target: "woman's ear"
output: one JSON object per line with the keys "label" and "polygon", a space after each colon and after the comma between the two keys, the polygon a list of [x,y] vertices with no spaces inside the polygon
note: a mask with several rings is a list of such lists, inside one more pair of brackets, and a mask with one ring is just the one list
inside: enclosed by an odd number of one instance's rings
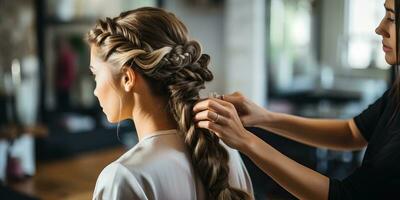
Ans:
{"label": "woman's ear", "polygon": [[132,68],[128,67],[123,67],[122,72],[121,83],[122,81],[122,86],[125,92],[129,92],[134,88],[136,81],[136,73]]}

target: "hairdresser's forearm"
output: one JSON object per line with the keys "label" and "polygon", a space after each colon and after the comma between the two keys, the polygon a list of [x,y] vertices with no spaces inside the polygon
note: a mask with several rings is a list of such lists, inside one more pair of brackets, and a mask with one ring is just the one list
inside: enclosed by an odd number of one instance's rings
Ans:
{"label": "hairdresser's forearm", "polygon": [[255,164],[286,190],[295,196],[300,199],[315,199],[322,200],[328,198],[329,184],[329,179],[326,177],[306,167],[301,165],[282,154],[253,134],[249,134],[249,138],[247,140],[246,145],[239,149],[243,153],[249,157]]}
{"label": "hairdresser's forearm", "polygon": [[360,134],[354,134],[349,124],[351,120],[340,120],[318,119],[312,119],[279,113],[268,112],[266,117],[257,126],[287,138],[306,144],[317,147],[321,147],[339,150],[352,150],[359,149],[365,146],[366,142],[362,139]]}

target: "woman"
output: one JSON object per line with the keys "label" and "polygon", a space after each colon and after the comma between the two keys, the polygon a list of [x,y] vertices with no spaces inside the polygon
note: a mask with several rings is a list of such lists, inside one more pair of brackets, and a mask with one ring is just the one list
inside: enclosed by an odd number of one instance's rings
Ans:
{"label": "woman", "polygon": [[[224,96],[222,100],[213,98],[200,102],[194,106],[195,118],[198,127],[213,131],[228,145],[239,150],[250,158],[261,169],[279,184],[296,197],[302,199],[400,199],[400,125],[399,121],[400,79],[398,79],[391,88],[379,99],[367,109],[353,119],[347,120],[328,120],[308,119],[294,116],[271,112],[256,105],[238,93]],[[362,165],[348,177],[341,181],[329,178],[295,162],[282,154],[245,129],[242,125],[260,127],[287,138],[313,146],[341,150],[355,150],[368,146]],[[399,49],[398,44],[400,21],[399,15],[400,11],[400,0],[385,0],[386,15],[376,30],[377,35],[382,36],[383,49],[386,53],[385,58],[390,65],[399,65],[398,56]]]}
{"label": "woman", "polygon": [[215,135],[206,130],[196,128],[192,116],[194,103],[199,100],[199,90],[204,89],[204,82],[213,80],[213,75],[208,68],[209,56],[201,53],[200,43],[188,39],[186,26],[172,14],[161,9],[145,7],[122,13],[117,17],[112,19],[100,20],[88,34],[88,42],[91,48],[91,70],[95,77],[96,86],[94,93],[109,121],[113,123],[129,118],[134,121],[139,140],[138,144],[104,169],[99,176],[95,188],[93,199],[147,199],[185,200],[192,199],[249,199],[253,198],[251,181],[238,152],[223,145]]}

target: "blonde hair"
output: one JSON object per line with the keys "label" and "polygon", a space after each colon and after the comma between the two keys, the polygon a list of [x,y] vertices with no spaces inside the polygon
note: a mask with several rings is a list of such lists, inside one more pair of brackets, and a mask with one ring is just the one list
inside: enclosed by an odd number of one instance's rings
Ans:
{"label": "blonde hair", "polygon": [[219,142],[218,137],[205,129],[196,128],[192,116],[192,108],[199,99],[199,91],[204,88],[204,82],[213,80],[213,75],[208,68],[210,57],[202,52],[200,44],[196,41],[188,39],[186,26],[174,15],[158,8],[145,7],[121,13],[118,17],[99,20],[95,27],[88,32],[88,43],[97,47],[100,57],[106,61],[114,63],[121,68],[125,66],[131,67],[148,81],[153,93],[160,96],[169,97],[168,109],[177,122],[179,134],[183,137],[190,154],[192,165],[201,179],[207,191],[208,199],[217,199],[221,200],[232,199],[250,199],[250,195],[244,191],[229,186],[229,156],[226,149]]}

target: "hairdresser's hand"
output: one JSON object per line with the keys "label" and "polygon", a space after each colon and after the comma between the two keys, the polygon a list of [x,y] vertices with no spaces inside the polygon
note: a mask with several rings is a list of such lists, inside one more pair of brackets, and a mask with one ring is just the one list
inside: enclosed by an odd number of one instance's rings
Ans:
{"label": "hairdresser's hand", "polygon": [[252,134],[244,128],[236,110],[233,104],[229,103],[229,102],[214,98],[209,98],[198,103],[194,106],[193,110],[195,114],[194,120],[195,120],[197,127],[207,129],[214,132],[218,137],[224,141],[224,143],[233,148],[240,150],[245,147],[247,142],[249,141]]}
{"label": "hairdresser's hand", "polygon": [[261,127],[261,123],[268,121],[268,120],[272,114],[272,113],[260,106],[256,104],[238,92],[234,92],[236,93],[222,96],[223,100],[232,103],[235,107],[238,112],[241,121],[245,127]]}

